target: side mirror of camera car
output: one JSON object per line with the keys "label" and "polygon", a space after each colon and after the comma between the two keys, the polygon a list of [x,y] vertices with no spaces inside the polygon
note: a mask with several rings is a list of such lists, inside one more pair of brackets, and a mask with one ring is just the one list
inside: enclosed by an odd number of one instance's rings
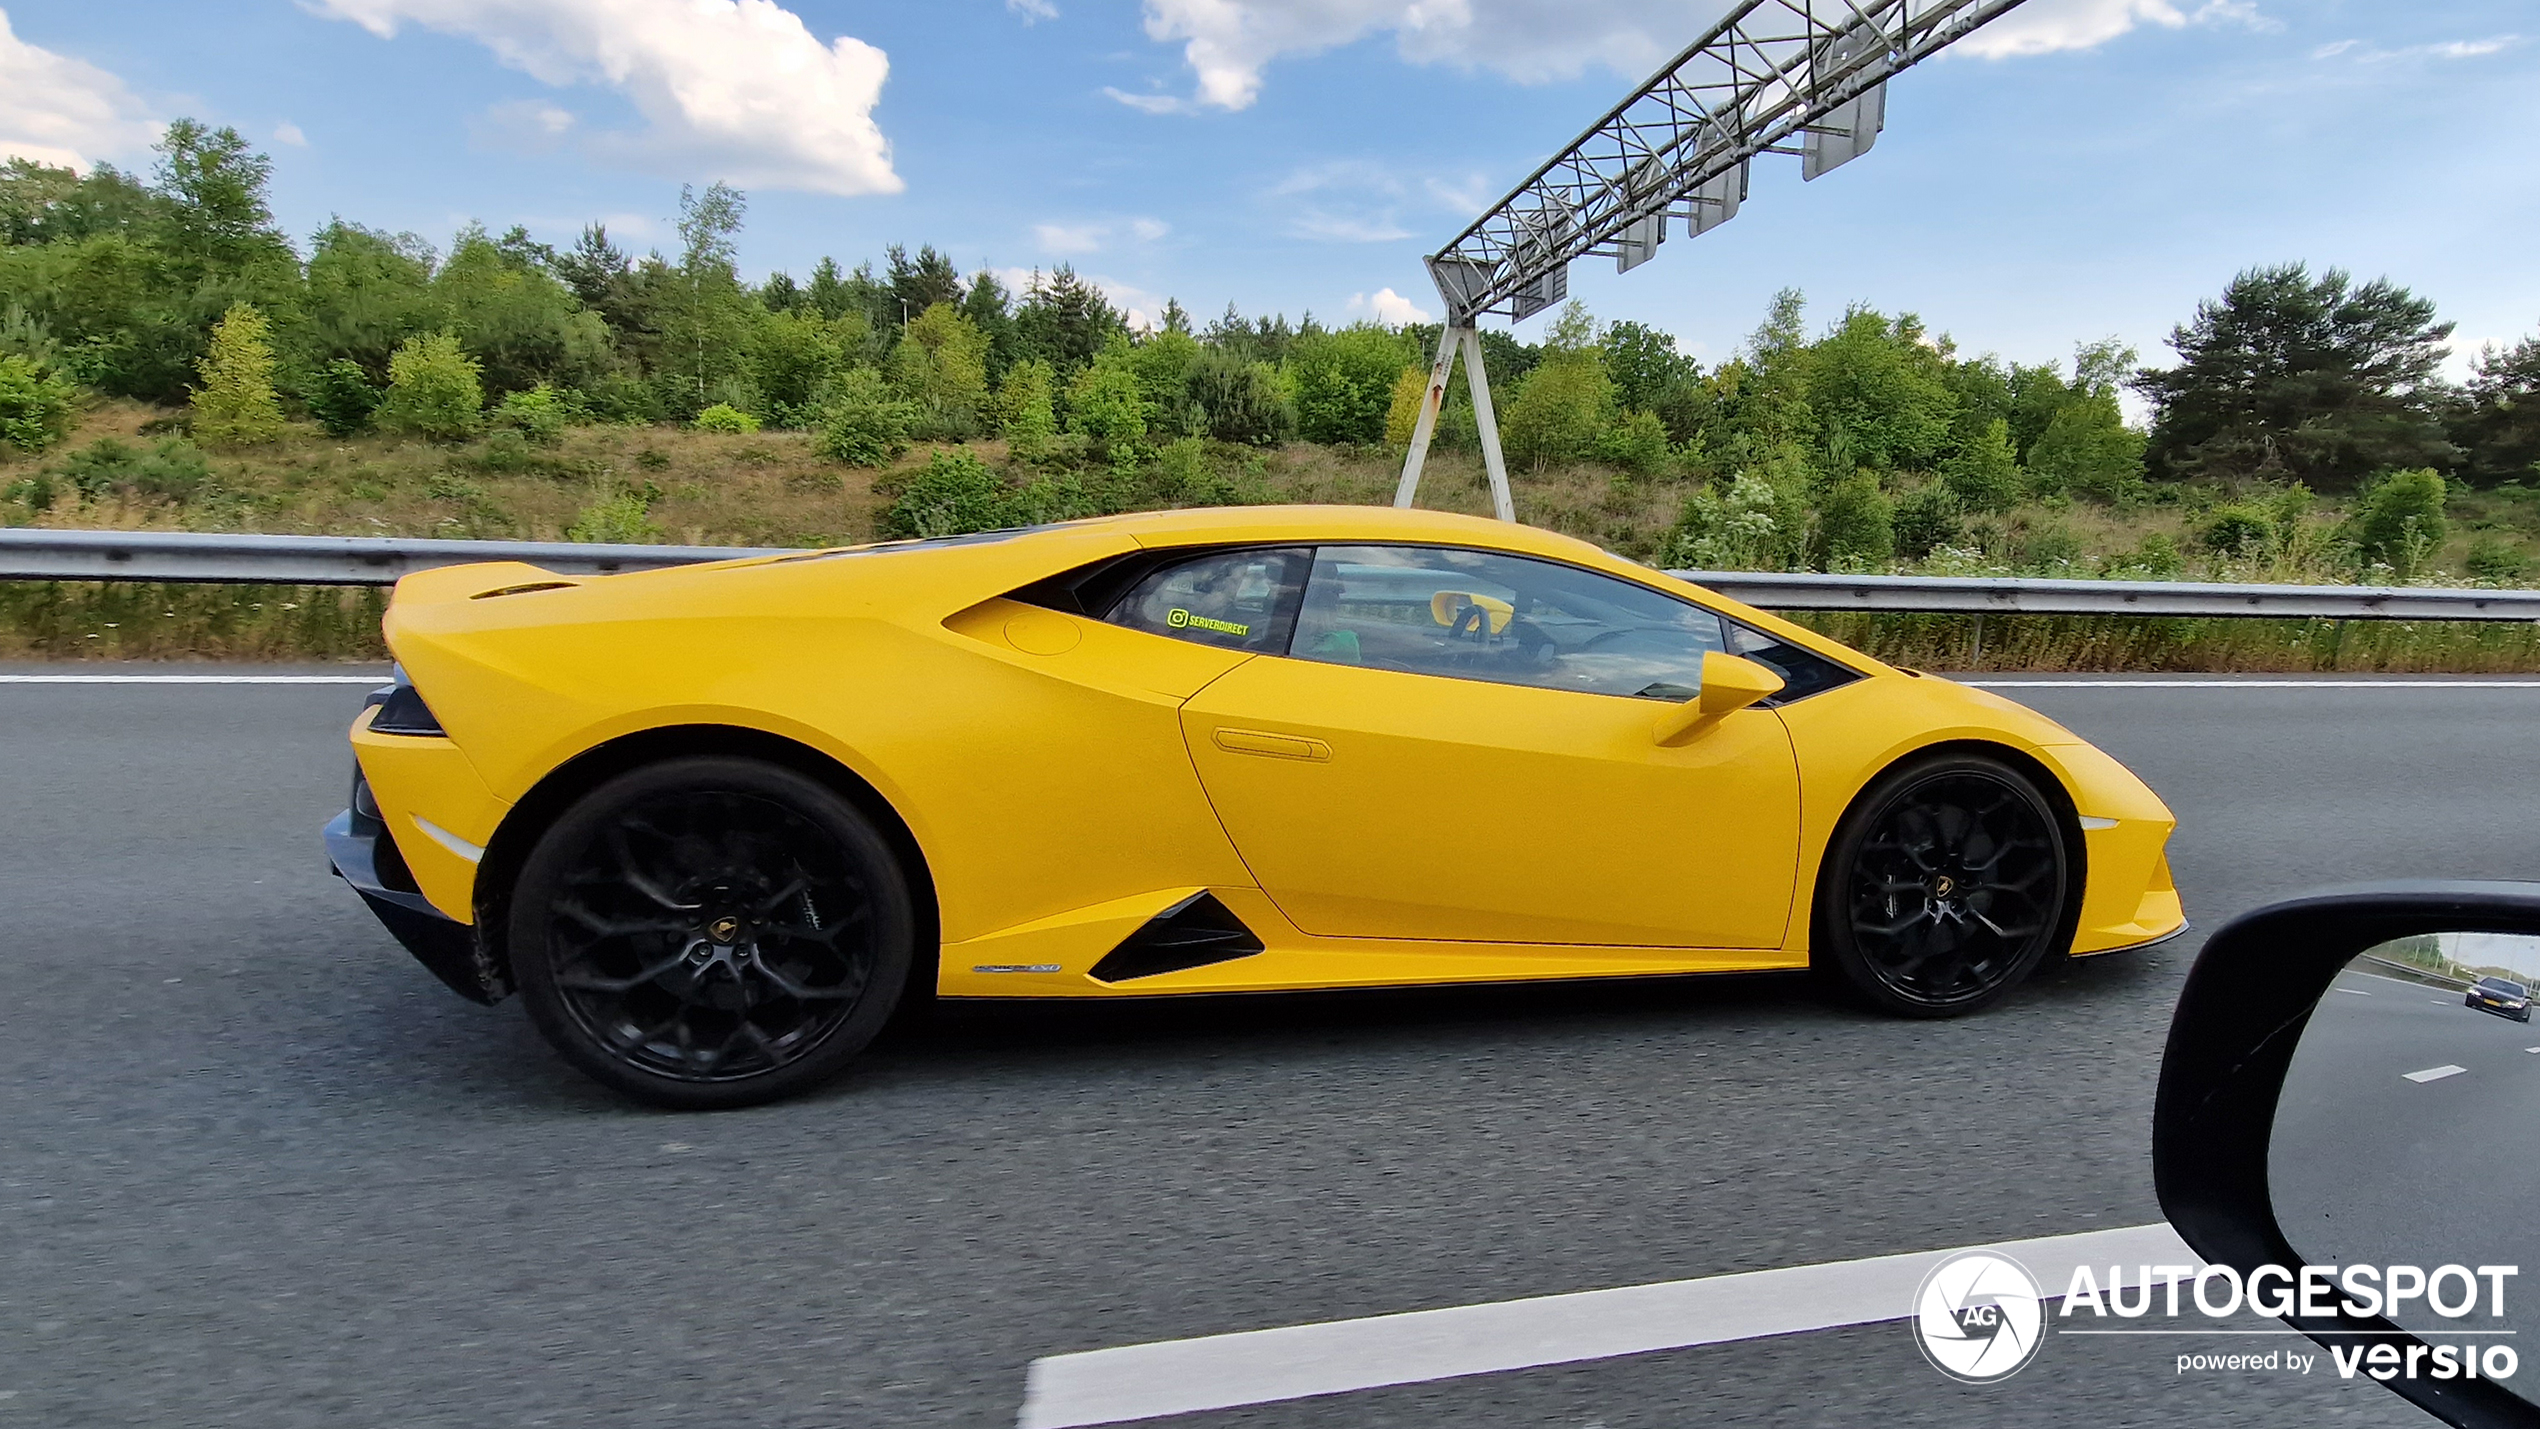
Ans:
{"label": "side mirror of camera car", "polygon": [[2267,1272],[2309,1295],[2280,1318],[2328,1350],[2344,1375],[2373,1378],[2449,1424],[2475,1429],[2540,1425],[2531,1372],[2518,1372],[2540,1329],[2540,1269],[2524,1274],[2540,1235],[2533,1191],[2540,1155],[2540,1043],[2527,1022],[2530,990],[2540,983],[2540,883],[2421,882],[2330,890],[2257,909],[2214,933],[2189,974],[2174,1016],[2158,1087],[2153,1151],[2159,1200],[2171,1224],[2201,1257],[2255,1287]]}

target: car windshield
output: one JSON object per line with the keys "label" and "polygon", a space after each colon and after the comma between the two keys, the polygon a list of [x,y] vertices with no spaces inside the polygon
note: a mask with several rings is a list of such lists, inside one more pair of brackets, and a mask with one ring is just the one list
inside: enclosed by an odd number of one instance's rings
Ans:
{"label": "car windshield", "polygon": [[2525,995],[2527,990],[2523,984],[2496,977],[2481,978],[2477,985],[2480,989],[2517,997]]}

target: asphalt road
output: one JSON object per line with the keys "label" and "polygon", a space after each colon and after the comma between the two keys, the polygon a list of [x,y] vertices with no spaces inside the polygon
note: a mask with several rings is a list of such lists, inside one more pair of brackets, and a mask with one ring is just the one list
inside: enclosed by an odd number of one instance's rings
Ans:
{"label": "asphalt road", "polygon": [[[2356,969],[2341,975],[2309,1023],[2286,1078],[2269,1152],[2279,1225],[2310,1263],[2418,1266],[2510,1264],[2540,1279],[2540,1235],[2531,1224],[2531,1188],[2540,1178],[2540,1057],[2535,1026],[2464,1006],[2462,994]],[[2525,1344],[2540,1327],[2540,1288],[2515,1277],[2506,1282],[2506,1316],[2494,1317],[2484,1288],[2472,1315],[2447,1319],[2415,1301],[2396,1319],[2411,1330],[2510,1330]],[[2447,1303],[2459,1303],[2456,1280],[2442,1291]]]}
{"label": "asphalt road", "polygon": [[[1030,1359],[1105,1346],[2156,1221],[2146,1132],[2162,1033],[2193,942],[2068,969],[1976,1020],[1906,1024],[1835,1009],[1779,978],[1114,1009],[965,1012],[889,1046],[824,1096],[752,1112],[678,1117],[628,1108],[561,1066],[512,1007],[476,1009],[433,984],[324,870],[315,830],[342,803],[351,687],[0,686],[0,905],[9,991],[0,1014],[0,1426],[1011,1425]],[[2328,881],[2411,875],[2540,877],[2540,689],[2118,688],[2014,691],[2141,770],[2184,818],[2172,855],[2191,913],[2204,927],[2268,897]],[[2174,1372],[2167,1344],[2059,1338],[2016,1380],[1980,1389],[1941,1379],[1894,1323],[1192,1416],[1179,1426],[1482,1426],[2426,1424],[2416,1411],[2363,1381]]]}

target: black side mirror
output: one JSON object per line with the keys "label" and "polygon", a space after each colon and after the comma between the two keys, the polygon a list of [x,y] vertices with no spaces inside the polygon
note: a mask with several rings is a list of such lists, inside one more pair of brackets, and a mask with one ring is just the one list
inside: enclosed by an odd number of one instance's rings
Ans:
{"label": "black side mirror", "polygon": [[2255,1283],[2261,1267],[2285,1267],[2296,1284],[2309,1266],[2322,1293],[2285,1321],[2327,1349],[2350,1374],[2367,1375],[2455,1427],[2540,1426],[2532,1373],[2517,1375],[2521,1355],[2540,1351],[2540,1266],[2524,1276],[2540,1237],[2540,1031],[2529,1021],[2540,984],[2540,883],[2423,882],[2332,890],[2271,905],[2233,921],[2210,938],[2184,985],[2165,1053],[2154,1116],[2157,1195],[2172,1226],[2201,1257]]}

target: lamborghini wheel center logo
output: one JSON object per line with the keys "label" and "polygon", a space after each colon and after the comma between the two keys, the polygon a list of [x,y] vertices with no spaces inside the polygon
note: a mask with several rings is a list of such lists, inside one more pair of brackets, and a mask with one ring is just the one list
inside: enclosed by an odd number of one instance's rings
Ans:
{"label": "lamborghini wheel center logo", "polygon": [[1912,1322],[1916,1339],[1927,1359],[1944,1374],[1966,1383],[1993,1383],[2014,1375],[2034,1358],[2044,1338],[2043,1296],[2035,1279],[2016,1261],[1993,1252],[1971,1251],[1949,1257],[1927,1275],[1917,1291]]}

